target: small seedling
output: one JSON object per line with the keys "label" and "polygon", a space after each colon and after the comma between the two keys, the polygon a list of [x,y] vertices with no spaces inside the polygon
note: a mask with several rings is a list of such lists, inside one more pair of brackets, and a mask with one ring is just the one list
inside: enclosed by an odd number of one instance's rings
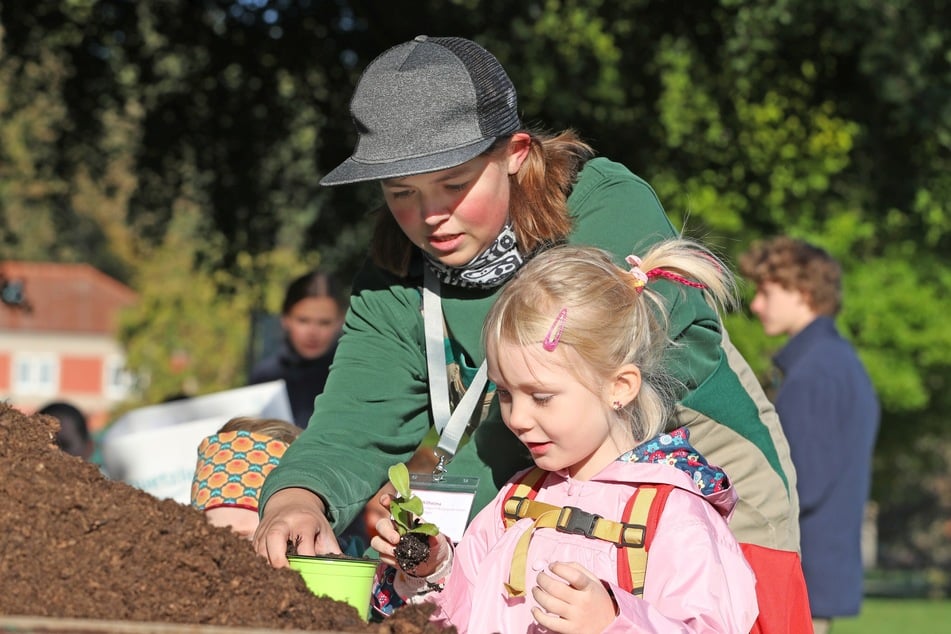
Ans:
{"label": "small seedling", "polygon": [[420,497],[413,494],[410,488],[410,474],[405,464],[401,463],[389,467],[388,478],[398,494],[390,501],[390,512],[401,538],[394,551],[398,564],[403,570],[412,573],[418,565],[428,558],[430,550],[428,536],[436,536],[440,532],[436,524],[424,523],[419,519],[423,513],[423,503]]}

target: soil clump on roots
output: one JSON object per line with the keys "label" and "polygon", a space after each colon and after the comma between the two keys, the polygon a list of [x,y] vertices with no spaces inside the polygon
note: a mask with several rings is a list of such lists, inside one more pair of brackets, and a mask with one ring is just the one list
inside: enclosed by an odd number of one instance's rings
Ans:
{"label": "soil clump on roots", "polygon": [[410,532],[402,535],[396,547],[394,552],[397,562],[402,569],[410,573],[414,572],[417,566],[428,558],[430,551],[430,547],[427,536],[419,533]]}
{"label": "soil clump on roots", "polygon": [[241,628],[406,634],[427,634],[444,631],[427,622],[429,609],[410,605],[382,623],[365,623],[350,605],[312,595],[297,572],[287,569],[275,570],[254,552],[250,543],[225,529],[209,526],[200,512],[171,500],[159,500],[126,484],[106,479],[94,465],[60,451],[54,440],[59,422],[48,416],[28,416],[0,402],[0,494],[4,507],[0,515],[0,618],[20,616],[225,626]]}

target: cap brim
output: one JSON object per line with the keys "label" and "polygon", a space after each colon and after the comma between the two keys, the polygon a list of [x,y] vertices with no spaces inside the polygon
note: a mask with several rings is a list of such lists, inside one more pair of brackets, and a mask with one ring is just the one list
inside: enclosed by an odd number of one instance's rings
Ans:
{"label": "cap brim", "polygon": [[377,163],[361,161],[352,156],[323,177],[318,183],[323,186],[331,186],[395,178],[437,171],[458,166],[482,154],[495,142],[494,138],[480,140],[472,144],[436,154]]}

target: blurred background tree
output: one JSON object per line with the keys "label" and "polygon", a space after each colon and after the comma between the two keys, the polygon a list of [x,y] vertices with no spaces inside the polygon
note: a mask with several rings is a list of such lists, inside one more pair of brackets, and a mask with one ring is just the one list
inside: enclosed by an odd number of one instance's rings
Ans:
{"label": "blurred background tree", "polygon": [[[243,381],[250,311],[275,308],[287,279],[317,263],[351,276],[362,261],[378,196],[373,185],[320,190],[318,178],[350,153],[353,138],[347,105],[361,68],[384,49],[421,33],[471,37],[498,55],[518,88],[524,121],[550,129],[575,128],[604,155],[624,163],[653,183],[676,225],[716,247],[731,261],[755,239],[784,232],[820,243],[842,261],[846,272],[846,307],[839,324],[857,345],[883,400],[884,417],[876,455],[874,497],[879,503],[883,561],[890,565],[951,565],[950,369],[951,337],[943,322],[951,308],[951,4],[934,0],[722,0],[684,4],[650,0],[526,0],[516,3],[464,0],[166,0],[149,4],[123,0],[11,0],[0,5],[0,245],[4,258],[86,261],[136,288],[143,300],[127,317],[122,333],[132,369],[147,379],[141,402],[153,402],[182,390],[199,393],[232,387]],[[764,380],[773,354],[784,342],[766,338],[747,312],[726,319],[734,340]]]}

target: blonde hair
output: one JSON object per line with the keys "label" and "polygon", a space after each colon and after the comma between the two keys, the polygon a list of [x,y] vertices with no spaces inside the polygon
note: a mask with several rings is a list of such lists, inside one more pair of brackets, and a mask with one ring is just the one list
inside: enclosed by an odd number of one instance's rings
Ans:
{"label": "blonde hair", "polygon": [[584,367],[571,367],[580,381],[594,391],[626,363],[638,366],[643,377],[639,395],[619,412],[629,421],[634,440],[641,442],[661,432],[671,415],[681,387],[665,368],[665,352],[673,343],[668,336],[666,300],[651,287],[659,282],[656,278],[671,274],[684,278],[681,282],[702,284],[708,303],[719,309],[734,306],[736,299],[734,279],[727,267],[706,248],[689,240],[675,239],[657,244],[642,257],[641,270],[652,278],[644,287],[630,271],[617,266],[608,252],[593,247],[559,246],[542,253],[524,266],[502,292],[486,318],[482,334],[487,356],[498,355],[499,343],[541,346],[561,310],[567,311],[558,345],[570,346],[582,361]]}
{"label": "blonde hair", "polygon": [[218,433],[245,431],[263,435],[290,444],[296,440],[303,430],[288,421],[277,419],[250,417],[236,417],[231,419],[219,429]]}
{"label": "blonde hair", "polygon": [[[528,155],[517,174],[510,176],[511,193],[509,211],[519,250],[525,256],[545,245],[563,241],[569,234],[572,227],[567,202],[581,167],[594,155],[594,150],[571,129],[553,135],[541,131],[521,130],[531,138]],[[412,254],[415,247],[402,231],[385,205],[377,209],[378,216],[370,249],[374,263],[381,268],[400,277],[407,275]],[[507,149],[511,136],[497,138],[485,155],[501,154]]]}

